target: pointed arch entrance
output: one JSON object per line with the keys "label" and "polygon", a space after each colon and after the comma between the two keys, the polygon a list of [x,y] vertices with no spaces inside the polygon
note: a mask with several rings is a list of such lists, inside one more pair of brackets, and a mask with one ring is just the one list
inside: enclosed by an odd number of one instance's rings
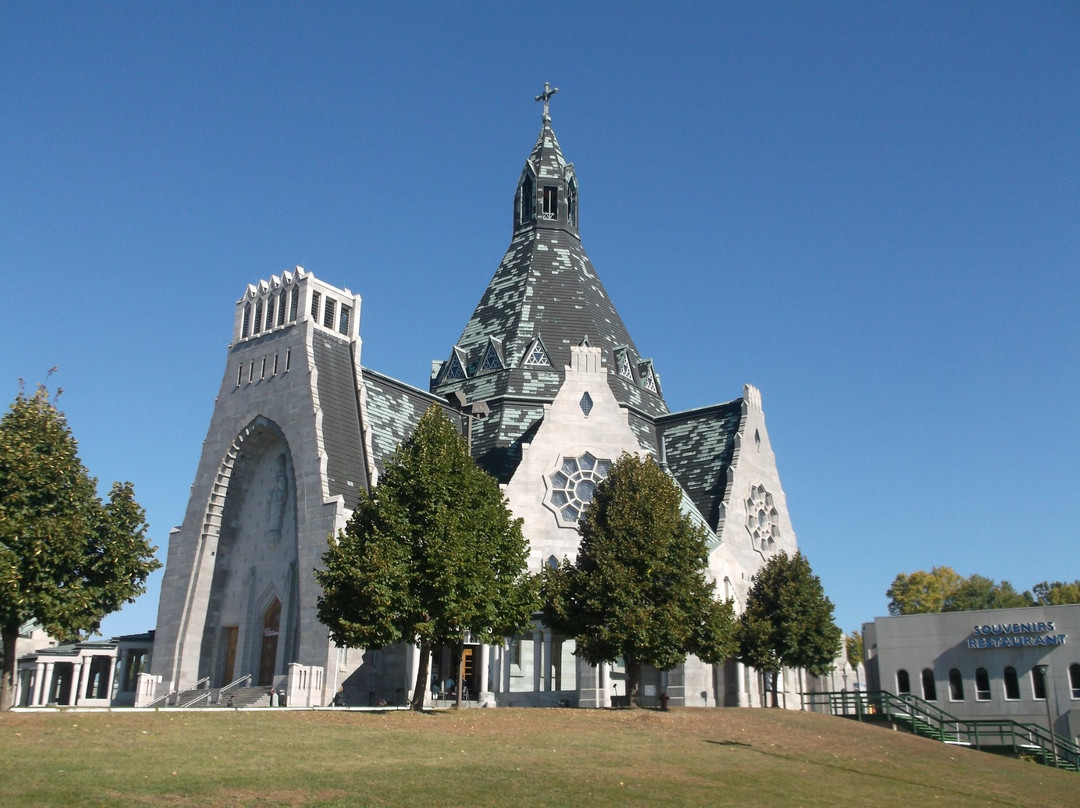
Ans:
{"label": "pointed arch entrance", "polygon": [[259,415],[240,433],[223,465],[222,482],[208,506],[207,518],[220,525],[213,560],[213,578],[207,603],[199,670],[200,676],[209,676],[215,688],[248,674],[260,685],[272,685],[275,674],[281,674],[298,658],[299,638],[297,495],[292,455],[284,435],[275,423]]}

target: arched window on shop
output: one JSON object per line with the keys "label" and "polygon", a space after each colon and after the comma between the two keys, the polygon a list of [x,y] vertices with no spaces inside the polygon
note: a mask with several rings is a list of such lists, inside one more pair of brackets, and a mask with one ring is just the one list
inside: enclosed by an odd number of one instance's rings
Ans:
{"label": "arched window on shop", "polygon": [[1070,666],[1069,671],[1071,694],[1072,698],[1076,699],[1080,699],[1080,664],[1075,663]]}
{"label": "arched window on shop", "polygon": [[949,673],[950,700],[955,701],[963,701],[964,699],[962,675],[958,669],[952,668]]}
{"label": "arched window on shop", "polygon": [[979,667],[976,671],[975,677],[976,687],[976,697],[977,701],[989,701],[991,698],[990,683],[988,673],[985,668]]}
{"label": "arched window on shop", "polygon": [[1031,673],[1033,696],[1035,700],[1046,700],[1047,696],[1047,691],[1045,673],[1045,668],[1040,665],[1032,668]]}
{"label": "arched window on shop", "polygon": [[933,670],[928,668],[923,669],[921,677],[923,697],[927,701],[936,701],[936,685]]}
{"label": "arched window on shop", "polygon": [[896,674],[896,678],[897,692],[900,694],[910,694],[910,682],[908,672],[903,669],[899,669]]}
{"label": "arched window on shop", "polygon": [[1004,669],[1003,676],[1003,680],[1005,692],[1005,698],[1008,700],[1019,700],[1020,694],[1018,679],[1016,671],[1012,666],[1008,666]]}

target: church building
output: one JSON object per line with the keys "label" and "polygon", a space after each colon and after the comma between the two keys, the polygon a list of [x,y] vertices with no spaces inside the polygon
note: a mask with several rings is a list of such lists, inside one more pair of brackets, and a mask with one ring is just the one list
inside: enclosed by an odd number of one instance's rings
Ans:
{"label": "church building", "polygon": [[[579,518],[621,452],[649,454],[683,489],[685,511],[710,531],[709,571],[719,598],[733,598],[740,612],[753,574],[772,553],[797,549],[757,388],[745,384],[738,399],[673,413],[666,403],[659,367],[639,350],[584,250],[579,229],[583,198],[574,165],[566,160],[551,125],[548,102],[556,90],[544,88],[541,130],[516,181],[511,244],[459,336],[431,334],[434,360],[426,392],[361,364],[361,296],[325,283],[300,267],[248,286],[237,305],[225,370],[183,522],[170,536],[146,699],[192,687],[200,681],[219,688],[241,677],[287,690],[291,704],[327,705],[337,697],[352,705],[399,703],[409,694],[419,661],[415,646],[369,649],[336,648],[316,616],[318,588],[313,576],[330,536],[344,527],[362,491],[377,484],[385,463],[429,406],[439,405],[469,433],[473,456],[501,485],[530,545],[530,572],[577,554]],[[575,656],[573,640],[553,634],[537,616],[532,631],[492,646],[465,643],[465,690],[477,704],[605,706],[626,693],[620,665],[591,666]],[[757,704],[760,677],[734,660],[715,668],[692,657],[672,672],[642,671],[645,703],[666,692],[672,705],[712,706]],[[441,696],[441,681],[458,670],[457,648],[432,655],[433,700]],[[784,686],[796,692],[800,685],[789,675]]]}

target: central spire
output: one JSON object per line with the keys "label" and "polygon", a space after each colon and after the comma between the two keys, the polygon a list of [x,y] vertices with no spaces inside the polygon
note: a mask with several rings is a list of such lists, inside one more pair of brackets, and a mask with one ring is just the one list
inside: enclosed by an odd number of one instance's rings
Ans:
{"label": "central spire", "polygon": [[549,104],[550,98],[559,92],[558,88],[551,89],[549,83],[545,81],[545,89],[543,93],[535,97],[536,102],[543,100],[544,104],[543,109],[542,122],[545,126],[550,124],[551,120],[549,112]]}
{"label": "central spire", "polygon": [[598,350],[615,398],[637,417],[654,418],[669,412],[651,361],[641,356],[582,246],[579,231],[578,186],[573,164],[566,161],[550,124],[550,100],[557,90],[548,83],[536,100],[544,102],[544,124],[519,176],[514,201],[514,228],[509,248],[461,335],[443,360],[433,363],[430,391],[442,397],[461,392],[467,401],[489,401],[493,409],[484,426],[485,437],[474,445],[476,453],[503,482],[513,462],[520,430],[543,416],[542,405],[555,399],[568,368],[574,367],[574,349],[584,343]]}

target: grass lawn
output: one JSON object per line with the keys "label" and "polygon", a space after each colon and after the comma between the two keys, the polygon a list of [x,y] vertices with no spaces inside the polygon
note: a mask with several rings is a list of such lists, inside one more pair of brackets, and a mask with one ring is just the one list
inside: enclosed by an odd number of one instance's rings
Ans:
{"label": "grass lawn", "polygon": [[831,806],[1080,806],[1080,775],[948,745],[848,720],[807,713],[760,709],[640,710],[511,709],[448,711],[421,715],[405,712],[316,712],[265,709],[250,711],[0,713],[0,806],[154,805],[543,806]]}

